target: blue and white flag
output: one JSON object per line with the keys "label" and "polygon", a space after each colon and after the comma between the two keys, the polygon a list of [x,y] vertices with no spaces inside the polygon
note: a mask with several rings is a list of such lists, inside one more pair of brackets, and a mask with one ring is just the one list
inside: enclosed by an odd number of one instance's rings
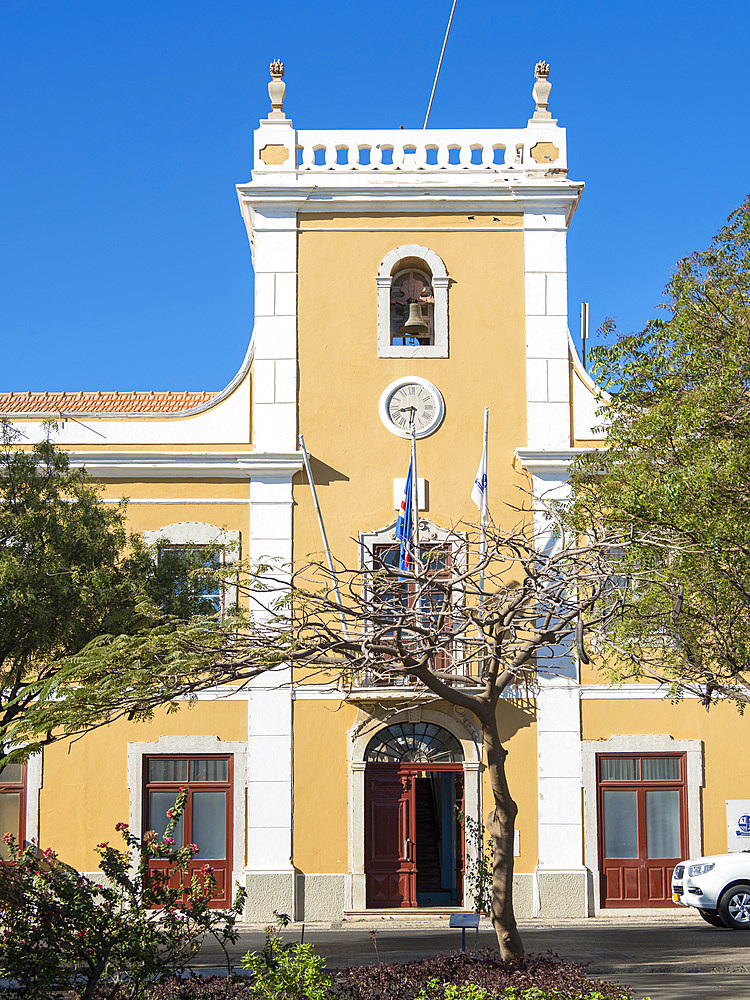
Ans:
{"label": "blue and white flag", "polygon": [[484,524],[487,518],[488,502],[487,466],[487,450],[485,441],[481,458],[471,493],[471,498],[480,512],[482,523]]}
{"label": "blue and white flag", "polygon": [[400,546],[399,557],[399,570],[409,570],[411,562],[412,532],[413,511],[412,506],[412,477],[413,473],[412,466],[411,458],[404,487],[404,492],[401,502],[395,533]]}

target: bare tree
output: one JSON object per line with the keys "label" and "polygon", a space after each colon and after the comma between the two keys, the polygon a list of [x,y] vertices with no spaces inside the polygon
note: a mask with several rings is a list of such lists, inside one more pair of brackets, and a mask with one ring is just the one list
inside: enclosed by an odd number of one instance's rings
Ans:
{"label": "bare tree", "polygon": [[[509,958],[523,954],[512,903],[513,847],[517,807],[509,789],[506,772],[507,748],[502,744],[497,722],[500,699],[519,687],[532,693],[541,673],[582,654],[584,633],[604,628],[621,605],[613,589],[617,587],[618,555],[629,540],[620,534],[590,534],[583,542],[554,521],[535,531],[529,514],[523,526],[509,532],[489,525],[482,545],[476,528],[455,529],[437,545],[423,545],[407,570],[399,569],[396,547],[370,550],[356,568],[339,565],[333,578],[324,562],[313,562],[291,573],[267,565],[241,571],[238,583],[251,609],[221,623],[191,623],[188,629],[176,621],[148,631],[140,645],[136,637],[99,638],[74,660],[72,670],[103,703],[97,707],[111,719],[124,715],[142,718],[164,703],[191,697],[198,690],[221,684],[245,684],[262,673],[291,662],[299,679],[317,674],[335,682],[344,695],[361,686],[410,684],[430,696],[471,712],[480,726],[494,807],[485,823],[494,846],[492,918],[502,956]],[[48,729],[58,724],[66,701],[78,697],[75,685],[46,706]],[[127,664],[127,685],[116,680]],[[103,679],[99,686],[91,684],[92,675]]]}
{"label": "bare tree", "polygon": [[324,671],[333,670],[340,685],[347,690],[361,685],[415,683],[441,700],[471,712],[480,725],[494,806],[486,825],[494,847],[492,919],[503,957],[519,956],[523,950],[514,915],[512,897],[514,826],[517,810],[508,785],[505,765],[508,752],[498,731],[498,705],[504,693],[517,686],[533,689],[538,677],[540,659],[568,658],[576,645],[583,656],[583,630],[601,628],[618,609],[612,593],[617,583],[617,555],[627,540],[620,534],[570,541],[556,525],[543,546],[528,528],[507,532],[491,526],[482,555],[475,529],[455,530],[441,544],[422,548],[412,570],[404,571],[388,559],[390,552],[368,552],[367,568],[338,568],[338,594],[322,566],[313,564],[293,575],[288,627],[295,656]]}

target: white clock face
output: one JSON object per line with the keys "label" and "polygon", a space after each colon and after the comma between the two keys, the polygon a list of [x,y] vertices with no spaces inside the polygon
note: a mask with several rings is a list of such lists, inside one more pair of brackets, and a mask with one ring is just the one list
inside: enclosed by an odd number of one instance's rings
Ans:
{"label": "white clock face", "polygon": [[386,427],[393,433],[403,437],[411,437],[413,421],[416,431],[416,436],[420,438],[431,434],[441,423],[444,411],[443,399],[438,389],[426,379],[411,376],[399,379],[389,385],[381,395],[380,404],[380,415]]}

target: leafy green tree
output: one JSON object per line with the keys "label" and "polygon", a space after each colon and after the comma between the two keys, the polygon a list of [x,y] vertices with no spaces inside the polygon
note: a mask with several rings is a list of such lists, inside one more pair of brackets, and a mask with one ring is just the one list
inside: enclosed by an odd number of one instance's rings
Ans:
{"label": "leafy green tree", "polygon": [[112,643],[127,636],[172,637],[184,623],[186,636],[182,643],[170,639],[170,657],[182,656],[186,666],[204,662],[189,636],[223,628],[202,596],[206,588],[203,578],[216,573],[194,553],[181,553],[179,558],[155,559],[139,538],[127,535],[124,522],[126,504],[103,505],[100,489],[83,470],[71,468],[66,455],[47,439],[24,449],[21,436],[6,422],[0,429],[0,762],[11,753],[21,757],[45,744],[99,725],[112,717],[111,704],[105,708],[104,692],[118,689],[120,713],[149,715],[155,705],[142,710],[126,693],[136,691],[145,666],[151,671],[150,684],[157,683],[160,665],[135,659],[112,678],[91,659],[83,672],[74,657],[95,638],[107,635]]}
{"label": "leafy green tree", "polygon": [[620,531],[630,531],[633,542],[621,559],[620,584],[610,597],[620,605],[620,614],[598,638],[614,675],[620,679],[650,677],[669,684],[675,696],[684,691],[696,692],[707,706],[717,697],[732,697],[741,705],[747,701],[750,678],[750,198],[734,212],[706,250],[695,252],[679,262],[665,292],[664,316],[649,322],[642,332],[625,336],[592,351],[593,373],[611,395],[602,410],[607,432],[607,447],[580,458],[572,476],[575,495],[573,511],[578,527],[603,522]]}

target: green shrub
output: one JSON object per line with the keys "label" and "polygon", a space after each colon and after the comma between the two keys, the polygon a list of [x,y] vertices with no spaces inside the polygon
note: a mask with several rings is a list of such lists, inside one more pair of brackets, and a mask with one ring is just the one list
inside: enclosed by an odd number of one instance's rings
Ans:
{"label": "green shrub", "polygon": [[[141,1000],[144,984],[164,979],[185,968],[207,934],[213,936],[227,954],[226,944],[237,940],[235,922],[245,900],[241,889],[234,907],[226,913],[210,909],[209,903],[216,884],[209,866],[205,866],[200,877],[189,878],[189,866],[197,850],[195,845],[177,848],[171,835],[184,808],[187,793],[182,789],[173,808],[168,811],[169,824],[161,843],[152,831],[140,838],[131,834],[126,823],[116,824],[127,848],[121,851],[103,842],[96,847],[105,883],[100,885],[62,862],[52,850],[40,851],[33,842],[22,850],[9,833],[2,838],[9,847],[10,862],[0,866],[0,977],[8,982],[6,993],[23,995],[24,1000],[47,999],[57,991],[70,990],[84,1000],[94,997]],[[149,861],[155,859],[166,863],[166,871],[149,871]]]}
{"label": "green shrub", "polygon": [[494,846],[492,839],[486,833],[485,825],[471,816],[465,816],[460,807],[456,806],[456,814],[464,826],[466,840],[468,844],[474,844],[474,851],[466,851],[465,872],[467,895],[471,897],[475,911],[487,913],[491,908],[493,882]]}
{"label": "green shrub", "polygon": [[242,960],[242,967],[252,975],[248,996],[265,1000],[329,1000],[332,980],[325,972],[325,960],[314,952],[313,945],[297,943],[283,943],[277,929],[267,928],[264,948],[259,952],[248,953]]}
{"label": "green shrub", "polygon": [[431,979],[413,1000],[488,1000],[488,993],[485,988],[474,984],[457,985],[452,983],[442,983],[437,979]]}

